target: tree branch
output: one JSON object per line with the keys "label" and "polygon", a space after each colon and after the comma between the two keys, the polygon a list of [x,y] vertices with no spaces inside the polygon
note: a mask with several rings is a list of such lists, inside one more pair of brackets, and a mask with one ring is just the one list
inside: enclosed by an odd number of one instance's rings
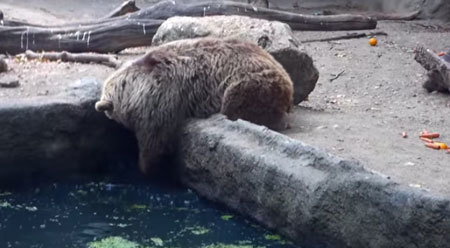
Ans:
{"label": "tree branch", "polygon": [[93,63],[102,64],[114,68],[118,68],[123,63],[113,56],[100,54],[86,53],[74,54],[67,52],[54,52],[36,53],[32,51],[27,50],[24,55],[28,59],[32,60],[36,59],[52,61],[56,61],[60,60],[64,62],[88,63]]}
{"label": "tree branch", "polygon": [[333,37],[326,38],[320,39],[312,39],[300,41],[302,43],[322,42],[332,41],[336,40],[353,39],[359,38],[370,37],[379,35],[381,36],[382,35],[387,36],[387,33],[383,32],[379,31],[381,32],[360,33],[350,33],[346,35]]}

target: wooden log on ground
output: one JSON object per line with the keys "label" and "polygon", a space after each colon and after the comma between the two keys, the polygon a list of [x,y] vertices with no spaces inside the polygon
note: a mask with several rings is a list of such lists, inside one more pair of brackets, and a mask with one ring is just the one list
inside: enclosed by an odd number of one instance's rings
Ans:
{"label": "wooden log on ground", "polygon": [[[372,29],[376,28],[377,22],[376,18],[362,15],[346,14],[329,15],[325,16],[307,15],[290,12],[259,7],[244,3],[229,1],[219,1],[217,2],[205,1],[189,3],[177,3],[171,0],[166,0],[158,3],[125,16],[118,16],[108,19],[104,19],[72,23],[63,25],[45,26],[54,28],[59,27],[93,25],[103,24],[112,20],[123,20],[132,19],[139,20],[148,19],[165,20],[171,17],[178,16],[199,16],[226,15],[241,15],[256,18],[283,22],[288,24],[294,30],[309,30],[324,31],[347,30],[359,30]],[[5,20],[5,26],[34,26],[43,27],[42,25],[25,23],[18,21],[9,21]]]}
{"label": "wooden log on ground", "polygon": [[319,16],[299,14],[285,11],[276,10],[265,8],[258,8],[248,4],[229,1],[222,1],[214,2],[208,1],[189,3],[191,4],[176,3],[173,1],[163,1],[152,6],[130,14],[130,18],[137,19],[167,19],[174,16],[200,16],[223,15],[243,15],[262,19],[279,21],[289,24],[293,30],[319,30],[323,31],[340,30],[353,30],[372,29],[376,28],[377,23],[376,19],[367,16],[346,14],[338,15]]}
{"label": "wooden log on ground", "polygon": [[[428,77],[427,81],[422,85],[427,91],[432,92],[432,91],[449,92],[450,90],[450,61],[446,61],[442,58],[438,56],[435,52],[429,49],[420,46],[416,49],[415,56],[415,60],[423,66],[428,72]],[[446,56],[450,56],[450,50]]]}
{"label": "wooden log on ground", "polygon": [[146,46],[150,45],[154,34],[164,20],[153,20],[113,19],[96,25],[74,26],[51,28],[46,28],[29,26],[11,27],[0,27],[0,53],[19,54],[27,50],[40,51],[65,51],[78,53],[83,52],[93,52],[102,53],[117,52],[130,47]]}
{"label": "wooden log on ground", "polygon": [[92,53],[81,53],[75,54],[64,51],[62,52],[52,52],[36,53],[32,51],[27,50],[24,55],[27,59],[32,60],[38,59],[42,60],[55,61],[69,62],[82,63],[95,63],[105,65],[114,68],[118,68],[123,63],[113,56],[109,55],[98,54]]}
{"label": "wooden log on ground", "polygon": [[416,11],[415,11],[408,13],[403,14],[395,13],[373,13],[368,16],[370,16],[378,20],[401,20],[408,21],[416,19],[419,15],[420,14],[420,10]]}
{"label": "wooden log on ground", "polygon": [[40,51],[97,52],[101,53],[118,52],[126,48],[140,46],[147,46],[151,44],[151,40],[157,29],[164,20],[174,16],[238,15],[243,15],[261,19],[276,20],[287,23],[295,30],[342,30],[371,29],[375,28],[377,23],[375,19],[358,15],[345,15],[323,16],[304,15],[264,8],[258,8],[248,4],[226,1],[213,3],[207,2],[184,4],[171,1],[164,1],[150,7],[127,15],[81,23],[73,23],[56,26],[45,26],[14,21],[3,21],[3,25],[0,25],[0,53],[19,54],[27,50]]}

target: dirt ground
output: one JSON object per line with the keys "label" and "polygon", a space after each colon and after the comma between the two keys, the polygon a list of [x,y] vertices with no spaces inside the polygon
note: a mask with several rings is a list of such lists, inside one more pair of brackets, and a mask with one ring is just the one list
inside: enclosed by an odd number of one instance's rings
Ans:
{"label": "dirt ground", "polygon": [[[305,49],[313,58],[320,73],[320,78],[316,88],[310,96],[309,101],[301,103],[292,114],[292,128],[284,133],[289,136],[315,146],[320,147],[331,153],[345,158],[359,160],[365,167],[390,177],[395,181],[414,187],[418,187],[450,197],[450,154],[426,148],[418,138],[418,133],[424,129],[441,133],[441,140],[450,143],[450,94],[428,93],[421,87],[426,71],[414,61],[414,49],[419,43],[438,51],[446,51],[450,49],[449,24],[424,21],[402,22],[379,22],[377,31],[386,31],[389,35],[378,37],[379,43],[376,47],[369,46],[367,39],[358,39],[330,42],[305,43]],[[23,97],[46,94],[50,95],[57,92],[66,84],[85,76],[94,77],[101,81],[113,70],[99,65],[83,65],[70,63],[42,62],[26,62],[15,59],[8,59],[11,71],[0,77],[16,77],[20,79],[21,87],[14,89],[0,89],[0,100],[6,100],[11,97]],[[20,1],[14,0],[1,0],[0,7],[6,16],[43,24],[93,18],[103,16],[119,4],[121,0],[69,1],[45,0]],[[344,34],[349,32],[295,32],[299,40],[328,37]],[[145,52],[144,48],[125,51],[134,54]],[[145,6],[153,1],[136,1],[139,6]],[[409,138],[403,138],[401,132],[407,132]],[[333,80],[337,74],[341,75]]]}

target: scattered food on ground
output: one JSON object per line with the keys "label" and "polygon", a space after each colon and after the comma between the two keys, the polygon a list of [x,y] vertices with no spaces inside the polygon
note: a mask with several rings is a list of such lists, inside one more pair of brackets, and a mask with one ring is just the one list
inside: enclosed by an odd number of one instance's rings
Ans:
{"label": "scattered food on ground", "polygon": [[403,138],[407,138],[408,136],[406,132],[402,132],[402,136]]}
{"label": "scattered food on ground", "polygon": [[439,150],[440,148],[439,144],[433,143],[425,143],[425,146],[433,149]]}
{"label": "scattered food on ground", "polygon": [[442,142],[437,142],[432,139],[440,138],[440,134],[436,132],[432,133],[429,132],[425,130],[421,131],[423,132],[420,132],[419,138],[423,141],[425,142],[425,146],[436,150],[444,150],[448,149],[447,144]]}
{"label": "scattered food on ground", "polygon": [[420,137],[421,140],[427,143],[433,143],[434,141],[432,139],[428,138]]}
{"label": "scattered food on ground", "polygon": [[440,134],[438,133],[422,133],[420,136],[420,138],[426,138],[430,139],[439,138],[440,136]]}

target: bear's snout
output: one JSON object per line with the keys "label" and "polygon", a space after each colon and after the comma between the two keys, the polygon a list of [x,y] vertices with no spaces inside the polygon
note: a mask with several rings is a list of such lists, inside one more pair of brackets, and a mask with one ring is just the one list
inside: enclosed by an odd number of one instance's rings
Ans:
{"label": "bear's snout", "polygon": [[112,102],[108,101],[101,100],[101,101],[96,102],[95,107],[96,111],[100,112],[111,111],[113,110],[113,106]]}

